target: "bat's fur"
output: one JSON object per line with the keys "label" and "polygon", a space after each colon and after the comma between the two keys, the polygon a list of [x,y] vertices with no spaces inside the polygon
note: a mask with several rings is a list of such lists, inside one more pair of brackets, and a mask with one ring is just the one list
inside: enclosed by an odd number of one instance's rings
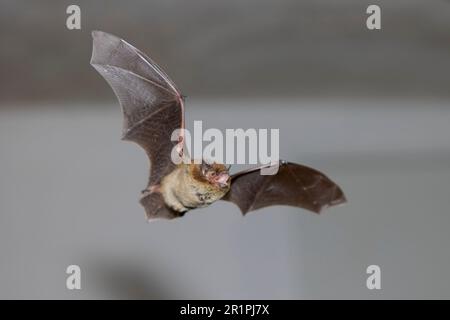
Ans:
{"label": "bat's fur", "polygon": [[[207,206],[223,197],[230,190],[230,181],[227,166],[220,164],[215,164],[209,165],[204,163],[202,164],[181,164],[161,181],[159,191],[162,195],[167,206],[178,212],[185,212],[191,209]],[[225,184],[220,184],[212,178],[221,175],[226,175],[228,178]]]}

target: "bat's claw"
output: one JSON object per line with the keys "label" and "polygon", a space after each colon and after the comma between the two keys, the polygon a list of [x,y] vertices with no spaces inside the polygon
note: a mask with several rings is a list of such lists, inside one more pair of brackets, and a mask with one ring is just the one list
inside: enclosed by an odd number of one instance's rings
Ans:
{"label": "bat's claw", "polygon": [[156,192],[160,192],[159,185],[153,185],[141,191],[141,194],[148,194]]}

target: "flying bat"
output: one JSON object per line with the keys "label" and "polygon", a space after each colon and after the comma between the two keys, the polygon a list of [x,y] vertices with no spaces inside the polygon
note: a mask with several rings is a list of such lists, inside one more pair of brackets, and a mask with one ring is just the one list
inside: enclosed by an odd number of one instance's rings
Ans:
{"label": "flying bat", "polygon": [[[123,113],[123,139],[135,142],[144,149],[150,159],[150,174],[148,184],[142,194],[140,202],[145,209],[148,220],[160,218],[170,219],[181,217],[189,210],[207,206],[220,199],[235,203],[244,215],[251,211],[274,205],[285,205],[299,207],[318,213],[324,208],[346,202],[345,196],[339,186],[322,173],[314,169],[302,165],[284,161],[279,161],[279,171],[274,175],[260,175],[261,167],[242,171],[230,176],[229,167],[219,163],[209,163],[206,159],[198,163],[190,162],[174,163],[171,156],[172,150],[177,150],[180,156],[185,156],[183,136],[184,122],[184,97],[170,78],[155,62],[142,52],[127,42],[113,35],[99,31],[94,31],[91,64],[104,78],[110,85],[118,99]],[[172,141],[172,134],[178,128],[178,141]]]}

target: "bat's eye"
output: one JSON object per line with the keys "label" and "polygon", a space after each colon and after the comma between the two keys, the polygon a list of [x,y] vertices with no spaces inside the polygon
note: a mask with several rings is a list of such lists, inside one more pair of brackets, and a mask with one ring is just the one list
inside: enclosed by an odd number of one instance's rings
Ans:
{"label": "bat's eye", "polygon": [[216,175],[216,172],[212,172],[211,175],[213,177],[217,176]]}

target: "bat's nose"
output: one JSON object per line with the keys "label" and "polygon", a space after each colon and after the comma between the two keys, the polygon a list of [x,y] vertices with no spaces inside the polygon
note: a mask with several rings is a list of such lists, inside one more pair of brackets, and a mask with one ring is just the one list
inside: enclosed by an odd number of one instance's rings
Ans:
{"label": "bat's nose", "polygon": [[220,184],[226,184],[228,181],[230,177],[228,174],[220,174],[220,175],[217,180]]}
{"label": "bat's nose", "polygon": [[217,178],[217,183],[222,187],[227,187],[229,183],[231,177],[230,176],[228,173],[221,173]]}

